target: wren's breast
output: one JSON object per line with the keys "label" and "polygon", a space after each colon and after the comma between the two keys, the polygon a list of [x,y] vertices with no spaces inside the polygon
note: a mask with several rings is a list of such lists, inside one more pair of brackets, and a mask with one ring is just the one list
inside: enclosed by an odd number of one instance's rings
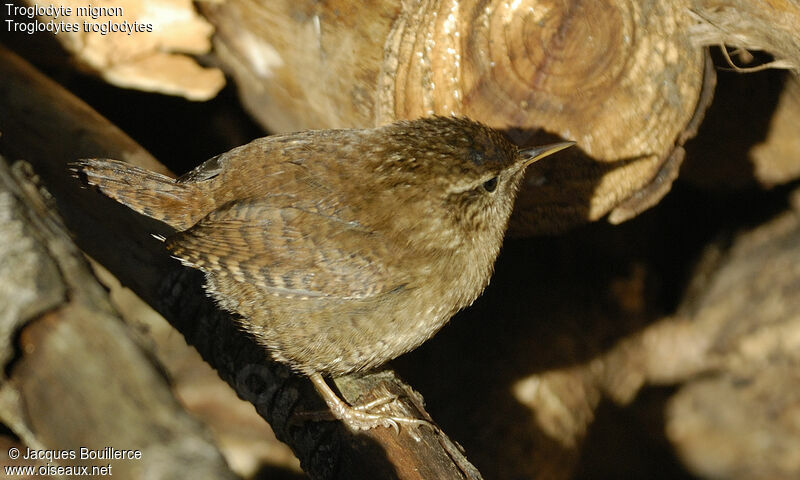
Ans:
{"label": "wren's breast", "polygon": [[429,274],[416,276],[417,281],[382,295],[379,300],[365,302],[364,318],[360,319],[352,318],[351,324],[360,325],[353,333],[354,344],[358,344],[358,351],[370,353],[353,363],[365,362],[363,369],[375,368],[390,360],[414,349],[433,336],[446,324],[455,313],[471,304],[480,294],[487,284],[492,265],[483,265],[471,258],[471,262],[459,261],[455,264],[450,261],[433,262],[434,267],[428,266]]}

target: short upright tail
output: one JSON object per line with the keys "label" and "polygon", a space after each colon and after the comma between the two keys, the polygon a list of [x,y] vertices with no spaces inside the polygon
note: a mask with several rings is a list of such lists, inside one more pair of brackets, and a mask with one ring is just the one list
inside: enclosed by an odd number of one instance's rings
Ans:
{"label": "short upright tail", "polygon": [[194,183],[178,183],[173,178],[116,160],[89,159],[76,162],[71,165],[72,169],[80,179],[91,185],[97,186],[103,193],[137,212],[168,224],[178,230],[187,230],[208,212],[203,207],[208,200]]}

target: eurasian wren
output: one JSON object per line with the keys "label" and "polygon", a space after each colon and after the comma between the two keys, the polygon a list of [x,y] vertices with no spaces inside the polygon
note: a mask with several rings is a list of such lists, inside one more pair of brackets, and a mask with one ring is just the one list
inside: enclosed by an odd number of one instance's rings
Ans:
{"label": "eurasian wren", "polygon": [[322,130],[276,135],[258,139],[209,160],[177,180],[114,160],[85,160],[76,166],[90,184],[136,211],[172,226],[177,232],[165,238],[166,248],[184,264],[205,271],[207,292],[225,309],[240,315],[244,327],[278,360],[310,377],[336,416],[358,429],[404,421],[353,409],[342,402],[325,382],[321,375],[339,376],[376,367],[415,348],[435,334],[458,310],[471,304],[488,284],[525,167],[538,159],[572,145],[570,141],[521,151],[495,130],[465,118],[435,116],[368,129]]}

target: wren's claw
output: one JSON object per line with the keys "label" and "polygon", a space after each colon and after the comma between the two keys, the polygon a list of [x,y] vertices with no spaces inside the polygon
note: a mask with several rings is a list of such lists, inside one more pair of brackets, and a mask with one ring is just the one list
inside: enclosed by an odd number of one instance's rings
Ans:
{"label": "wren's claw", "polygon": [[317,390],[326,402],[330,410],[329,414],[334,418],[341,421],[354,430],[367,430],[381,426],[394,429],[399,435],[399,425],[416,426],[426,425],[437,430],[430,422],[415,418],[377,414],[368,412],[377,407],[385,405],[397,399],[397,395],[388,395],[368,403],[353,407],[341,400],[325,381],[320,374],[316,373],[309,376]]}
{"label": "wren's claw", "polygon": [[355,405],[351,407],[358,411],[367,412],[391,403],[398,399],[398,396],[394,394],[388,394],[384,396],[377,399],[364,404]]}

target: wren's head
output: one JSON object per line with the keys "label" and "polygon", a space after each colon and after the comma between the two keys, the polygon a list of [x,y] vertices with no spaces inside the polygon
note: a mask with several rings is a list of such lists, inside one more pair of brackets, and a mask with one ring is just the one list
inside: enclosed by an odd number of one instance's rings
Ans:
{"label": "wren's head", "polygon": [[[426,237],[456,248],[467,240],[496,252],[501,242],[525,168],[536,160],[570,146],[574,142],[568,142],[521,150],[510,142],[498,131],[465,118],[435,116],[412,121],[399,122],[376,130],[391,139],[380,147],[382,160],[377,167],[386,189],[394,193],[397,207],[415,214],[402,217],[415,219],[414,224],[397,226],[416,229],[420,235],[415,240],[422,240]],[[426,231],[437,234],[430,237]]]}

